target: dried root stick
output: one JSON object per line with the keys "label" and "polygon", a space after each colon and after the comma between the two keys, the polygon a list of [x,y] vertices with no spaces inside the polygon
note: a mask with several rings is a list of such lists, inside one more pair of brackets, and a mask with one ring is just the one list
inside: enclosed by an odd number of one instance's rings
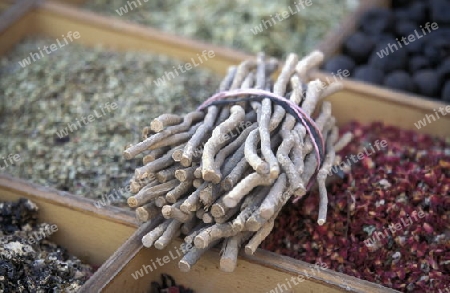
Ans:
{"label": "dried root stick", "polygon": [[[274,91],[273,89],[274,94],[281,96],[285,96],[286,89],[289,82],[290,78],[295,71],[295,68],[298,62],[298,56],[295,54],[290,54],[287,59],[277,80],[274,85]],[[277,128],[279,124],[285,116],[285,111],[283,107],[279,105],[275,105],[274,113],[270,120],[269,127],[269,131],[271,132]]]}
{"label": "dried root stick", "polygon": [[156,178],[160,183],[164,183],[171,180],[175,178],[175,171],[180,167],[176,165],[172,165],[172,166],[168,168],[157,172],[155,176],[156,176]]}
{"label": "dried root stick", "polygon": [[[260,133],[259,129],[254,129],[256,130],[251,131],[248,137],[245,142],[244,152],[246,160],[250,165],[257,173],[262,175],[269,174],[270,170],[270,167],[268,163],[261,159],[257,152],[258,143],[260,142]],[[269,139],[269,149],[270,147],[270,136]]]}
{"label": "dried root stick", "polygon": [[222,176],[227,176],[232,172],[235,167],[244,157],[245,160],[245,156],[244,151],[245,146],[243,143],[232,155],[225,160],[222,167],[221,168],[221,172]]}
{"label": "dried root stick", "polygon": [[193,229],[193,230],[185,234],[189,234],[184,238],[185,243],[190,244],[192,244],[194,241],[195,237],[205,229],[209,226],[201,221],[200,223],[196,225]]}
{"label": "dried root stick", "polygon": [[165,197],[166,196],[160,196],[155,199],[155,205],[160,208],[161,208],[168,203]]}
{"label": "dried root stick", "polygon": [[164,232],[172,221],[173,220],[165,220],[164,222],[159,225],[151,231],[144,236],[143,235],[142,241],[143,245],[148,248],[150,248],[153,244]]}
{"label": "dried root stick", "polygon": [[318,224],[323,225],[326,221],[328,201],[326,186],[326,180],[328,175],[331,171],[335,157],[335,153],[333,145],[336,141],[338,137],[338,130],[335,126],[331,131],[331,133],[326,142],[327,154],[322,166],[318,173],[317,177],[317,181],[319,188],[319,192],[320,198],[319,205]]}
{"label": "dried root stick", "polygon": [[182,224],[181,229],[180,228],[182,234],[186,235],[190,234],[190,233],[200,222],[196,217],[192,217],[188,222]]}
{"label": "dried root stick", "polygon": [[204,117],[204,112],[191,112],[185,116],[182,123],[178,125],[171,126],[161,132],[151,136],[143,141],[126,149],[123,154],[126,159],[132,159],[137,155],[148,149],[156,149],[159,147],[154,147],[154,145],[169,137],[187,130],[192,126],[193,122],[200,120]]}
{"label": "dried root stick", "polygon": [[236,165],[234,169],[222,180],[221,185],[222,189],[226,191],[228,191],[232,189],[244,175],[247,170],[249,170],[250,166],[247,161],[245,157],[243,157]]}
{"label": "dried root stick", "polygon": [[178,133],[164,139],[160,141],[149,147],[150,150],[159,148],[167,146],[179,146],[189,140],[195,132],[199,127],[201,123],[197,123],[197,124],[193,126],[186,132]]}
{"label": "dried root stick", "polygon": [[194,171],[199,167],[195,165],[187,168],[181,169],[176,170],[174,174],[177,179],[181,182],[182,182],[195,179],[194,172]]}
{"label": "dried root stick", "polygon": [[170,224],[168,225],[166,229],[162,235],[154,244],[155,248],[159,249],[160,250],[164,249],[169,244],[171,240],[178,236],[179,236],[181,223],[176,220],[172,220]]}
{"label": "dried root stick", "polygon": [[200,192],[200,199],[201,203],[206,207],[204,208],[209,208],[220,196],[220,185],[216,184],[208,183],[206,187]]}
{"label": "dried root stick", "polygon": [[334,146],[335,153],[339,152],[340,151],[352,140],[353,136],[353,134],[349,132],[347,132],[338,140]]}
{"label": "dried root stick", "polygon": [[219,168],[214,165],[214,158],[217,153],[223,145],[227,143],[223,138],[223,136],[229,133],[239,125],[239,123],[243,121],[245,116],[245,112],[243,108],[236,105],[231,108],[231,114],[229,118],[218,126],[213,130],[212,136],[207,142],[205,146],[202,158],[202,176],[205,181],[209,181],[215,183],[219,183],[221,179],[219,174],[216,174],[215,170]]}
{"label": "dried root stick", "polygon": [[168,152],[170,148],[169,147],[165,147],[163,148],[155,149],[150,151],[148,154],[143,157],[143,165],[145,165],[161,157]]}
{"label": "dried root stick", "polygon": [[246,241],[252,236],[252,232],[242,232],[238,234],[225,240],[222,250],[223,252],[220,261],[220,269],[225,272],[233,272],[237,265],[237,261],[239,250],[242,244]]}
{"label": "dried root stick", "polygon": [[[270,136],[270,131],[269,127],[272,110],[272,103],[270,99],[264,98],[262,102],[261,114],[259,118],[259,129],[258,127],[261,143],[261,152],[263,156],[269,167],[269,178],[274,179],[278,177],[280,171],[278,162],[270,146],[271,141]],[[254,166],[253,165],[249,160],[250,165]]]}
{"label": "dried root stick", "polygon": [[178,180],[174,179],[170,181],[159,185],[150,187],[148,188],[144,188],[135,195],[128,198],[127,202],[130,207],[134,207],[141,206],[157,198],[157,197],[165,194],[174,188],[178,185]]}
{"label": "dried root stick", "polygon": [[317,51],[313,51],[308,55],[302,58],[298,63],[296,67],[296,70],[301,80],[305,81],[308,80],[308,71],[309,71],[313,68],[318,66],[323,62],[324,56],[322,52]]}
{"label": "dried root stick", "polygon": [[172,203],[173,203],[177,202],[179,198],[184,197],[192,187],[192,185],[193,181],[191,180],[187,181],[184,181],[182,182],[172,190],[170,191],[166,194],[166,198],[167,202]]}
{"label": "dried root stick", "polygon": [[253,255],[256,250],[263,240],[269,235],[272,230],[274,226],[274,218],[272,218],[262,226],[260,230],[256,233],[245,247],[245,253],[251,255]]}
{"label": "dried root stick", "polygon": [[264,185],[269,185],[273,183],[273,180],[267,176],[263,176],[257,173],[252,173],[240,181],[223,199],[224,202],[227,207],[235,207],[251,190],[257,186]]}
{"label": "dried root stick", "polygon": [[217,106],[211,106],[207,108],[207,113],[205,117],[203,122],[186,144],[180,162],[183,166],[187,167],[191,165],[193,156],[195,152],[199,147],[206,134],[212,129],[219,110]]}
{"label": "dried root stick", "polygon": [[160,158],[153,161],[135,170],[135,178],[140,179],[141,179],[145,178],[149,176],[149,174],[155,173],[161,170],[169,167],[173,165],[172,154],[174,150],[170,150],[169,152]]}
{"label": "dried root stick", "polygon": [[282,129],[281,132],[281,136],[284,138],[277,152],[277,158],[288,178],[291,187],[294,191],[294,193],[302,193],[307,191],[301,180],[300,174],[296,167],[289,157],[289,154],[294,146],[295,142],[296,142],[294,134],[290,133],[286,130]]}
{"label": "dried root stick", "polygon": [[287,178],[285,174],[281,174],[271,189],[259,208],[258,212],[263,219],[270,219],[274,214],[278,206],[284,201],[283,197],[283,193],[287,186]]}
{"label": "dried root stick", "polygon": [[163,206],[161,211],[164,218],[169,219],[174,219],[181,223],[185,223],[189,221],[194,217],[195,213],[195,212],[184,213],[177,207],[173,205],[166,205],[164,206]]}
{"label": "dried root stick", "polygon": [[180,260],[179,265],[179,269],[183,272],[189,272],[192,267],[204,253],[214,246],[220,242],[220,240],[215,240],[217,241],[212,242],[208,247],[200,249],[198,248],[193,248]]}
{"label": "dried root stick", "polygon": [[244,129],[235,140],[220,150],[216,156],[213,165],[216,169],[212,171],[218,179],[212,182],[217,183],[221,181],[222,177],[220,170],[221,167],[225,161],[226,158],[244,144],[245,140],[248,136],[249,133],[257,127],[256,123],[252,124],[250,122],[246,123],[241,122],[239,127]]}
{"label": "dried root stick", "polygon": [[174,114],[163,114],[151,121],[150,128],[151,130],[157,133],[162,131],[165,127],[170,126],[176,125],[182,122],[183,118],[178,115]]}
{"label": "dried root stick", "polygon": [[161,210],[156,206],[154,202],[151,202],[136,209],[136,218],[141,222],[145,222],[150,220],[160,214]]}
{"label": "dried root stick", "polygon": [[208,183],[204,182],[204,183],[188,196],[185,201],[181,204],[180,209],[181,210],[186,213],[197,211],[200,207],[200,192],[206,187]]}

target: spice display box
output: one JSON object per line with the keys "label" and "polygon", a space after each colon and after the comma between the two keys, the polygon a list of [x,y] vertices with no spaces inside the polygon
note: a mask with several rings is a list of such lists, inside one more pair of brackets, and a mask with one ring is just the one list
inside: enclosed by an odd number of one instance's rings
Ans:
{"label": "spice display box", "polygon": [[[179,283],[192,288],[197,292],[267,292],[295,276],[305,276],[305,281],[292,288],[291,292],[398,292],[388,288],[329,270],[317,271],[313,265],[259,249],[253,256],[241,255],[235,273],[222,273],[218,267],[218,249],[206,253],[189,273],[180,273],[175,260],[156,270],[135,279],[136,272],[157,258],[171,255],[179,243],[173,243],[164,251],[142,248],[141,237],[156,224],[156,220],[138,228],[133,213],[119,208],[97,209],[94,205],[94,201],[36,185],[3,174],[0,178],[0,200],[15,200],[23,196],[34,201],[40,208],[40,220],[57,224],[60,231],[52,237],[54,241],[68,248],[70,252],[91,264],[101,266],[94,275],[83,287],[80,292],[148,292],[151,281],[158,280],[161,273],[168,273]],[[11,16],[0,23],[0,54],[4,54],[23,38],[30,35],[41,35],[57,38],[68,31],[78,31],[81,37],[78,42],[90,46],[99,44],[119,50],[137,50],[160,53],[188,61],[196,54],[206,49],[215,51],[215,57],[203,65],[223,75],[228,67],[250,57],[246,54],[171,35],[152,29],[101,16],[63,4],[48,2],[32,2],[24,6],[25,1],[19,1],[7,11]],[[355,120],[365,123],[382,120],[386,123],[408,129],[414,129],[414,123],[443,104],[437,102],[409,96],[352,81],[344,81],[345,89],[329,98],[339,125]],[[450,117],[446,116],[418,131],[442,137],[450,137]],[[323,73],[317,72],[314,77],[327,77]]]}

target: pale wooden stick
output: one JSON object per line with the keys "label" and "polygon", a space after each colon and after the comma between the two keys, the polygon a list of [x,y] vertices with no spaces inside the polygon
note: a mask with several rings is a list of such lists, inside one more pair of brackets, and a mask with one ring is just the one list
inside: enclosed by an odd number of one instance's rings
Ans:
{"label": "pale wooden stick", "polygon": [[220,242],[220,240],[213,241],[208,247],[200,249],[194,247],[180,260],[179,264],[179,268],[182,272],[186,272],[190,271],[192,267],[204,253],[214,246]]}
{"label": "pale wooden stick", "polygon": [[232,237],[228,238],[224,241],[224,245],[222,249],[223,253],[220,260],[220,269],[225,272],[233,272],[237,265],[237,261],[239,250],[242,244],[250,238],[253,232],[242,232]]}

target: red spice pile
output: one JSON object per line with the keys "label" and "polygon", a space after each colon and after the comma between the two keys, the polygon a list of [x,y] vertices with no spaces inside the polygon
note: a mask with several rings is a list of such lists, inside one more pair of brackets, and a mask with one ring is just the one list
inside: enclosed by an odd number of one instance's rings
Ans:
{"label": "red spice pile", "polygon": [[[319,192],[313,192],[302,201],[287,205],[277,218],[273,231],[261,245],[265,249],[311,263],[322,261],[334,270],[405,292],[438,292],[450,286],[450,142],[378,123],[366,126],[351,122],[341,133],[351,130],[355,135],[353,141],[340,152],[341,157],[356,155],[377,140],[386,140],[388,146],[364,158],[352,166],[352,171],[343,180],[328,187],[329,205],[327,223],[322,226],[317,225]],[[376,232],[384,232],[384,237],[378,234],[376,249],[363,241],[375,236]]]}

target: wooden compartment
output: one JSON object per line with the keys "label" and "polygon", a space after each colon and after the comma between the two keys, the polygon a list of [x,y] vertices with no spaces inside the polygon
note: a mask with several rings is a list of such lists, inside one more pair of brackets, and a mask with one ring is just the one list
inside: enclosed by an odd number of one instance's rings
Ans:
{"label": "wooden compartment", "polygon": [[78,257],[84,262],[97,267],[102,265],[120,246],[128,237],[134,233],[136,226],[133,213],[115,208],[105,209],[98,209],[93,205],[93,201],[55,190],[47,188],[5,175],[0,175],[0,201],[15,201],[21,198],[28,198],[39,206],[38,221],[58,225],[58,231],[50,237],[51,240],[67,249],[72,254]]}
{"label": "wooden compartment", "polygon": [[[181,273],[178,269],[176,260],[161,268],[136,280],[130,275],[157,257],[168,255],[168,251],[143,248],[140,241],[142,236],[155,222],[137,228],[133,213],[112,207],[106,210],[95,208],[92,200],[76,197],[67,193],[37,186],[2,174],[0,178],[0,200],[11,200],[24,196],[36,202],[41,208],[40,219],[61,226],[60,230],[53,239],[83,260],[95,265],[104,263],[92,278],[86,283],[81,292],[147,292],[151,281],[159,278],[160,273],[165,272],[173,276],[176,281],[201,293],[214,291],[219,292],[268,292],[293,276],[303,275],[312,268],[309,264],[259,249],[254,256],[241,255],[236,272],[229,274],[221,272],[218,268],[218,250],[207,252],[190,273]],[[67,5],[49,2],[44,2],[35,7],[30,4],[28,12],[19,13],[0,32],[0,54],[4,54],[25,36],[38,34],[56,38],[67,31],[76,30],[82,35],[78,42],[89,46],[100,44],[119,50],[136,50],[160,53],[187,61],[197,53],[206,49],[215,51],[215,57],[202,65],[224,75],[228,66],[252,57],[240,52],[186,39],[141,26],[124,22],[73,8]],[[365,123],[382,120],[386,123],[408,129],[414,129],[414,123],[442,104],[436,102],[408,96],[351,81],[344,81],[345,89],[329,98],[333,107],[333,112],[341,126],[351,120],[358,120]],[[325,270],[292,288],[293,292],[398,292],[387,288],[329,270]],[[443,137],[450,137],[450,117],[442,117],[419,131]],[[172,249],[178,243],[172,243],[168,249]],[[319,72],[314,77],[325,76]],[[115,251],[125,241],[120,249]]]}
{"label": "wooden compartment", "polygon": [[[143,269],[143,266],[149,265],[159,257],[173,256],[176,247],[180,245],[180,241],[173,242],[165,250],[158,250],[154,248],[149,249],[142,247],[141,240],[145,230],[140,230],[109,259],[101,269],[105,270],[103,275],[98,273],[87,282],[80,292],[92,292],[96,291],[107,292],[148,292],[152,281],[159,281],[161,272],[173,276],[177,283],[193,289],[197,293],[205,293],[216,292],[220,293],[239,292],[279,292],[274,290],[280,285],[285,283],[293,277],[304,276],[304,281],[284,292],[322,292],[326,293],[343,292],[399,292],[385,287],[329,270],[317,270],[310,264],[260,249],[252,257],[241,253],[236,270],[232,273],[225,273],[219,270],[219,249],[214,249],[205,253],[191,271],[187,273],[181,272],[178,267],[178,259],[173,258],[174,260],[152,272],[148,269],[148,274],[143,270],[143,276],[137,278],[136,271]],[[123,267],[117,268],[119,262]]]}

